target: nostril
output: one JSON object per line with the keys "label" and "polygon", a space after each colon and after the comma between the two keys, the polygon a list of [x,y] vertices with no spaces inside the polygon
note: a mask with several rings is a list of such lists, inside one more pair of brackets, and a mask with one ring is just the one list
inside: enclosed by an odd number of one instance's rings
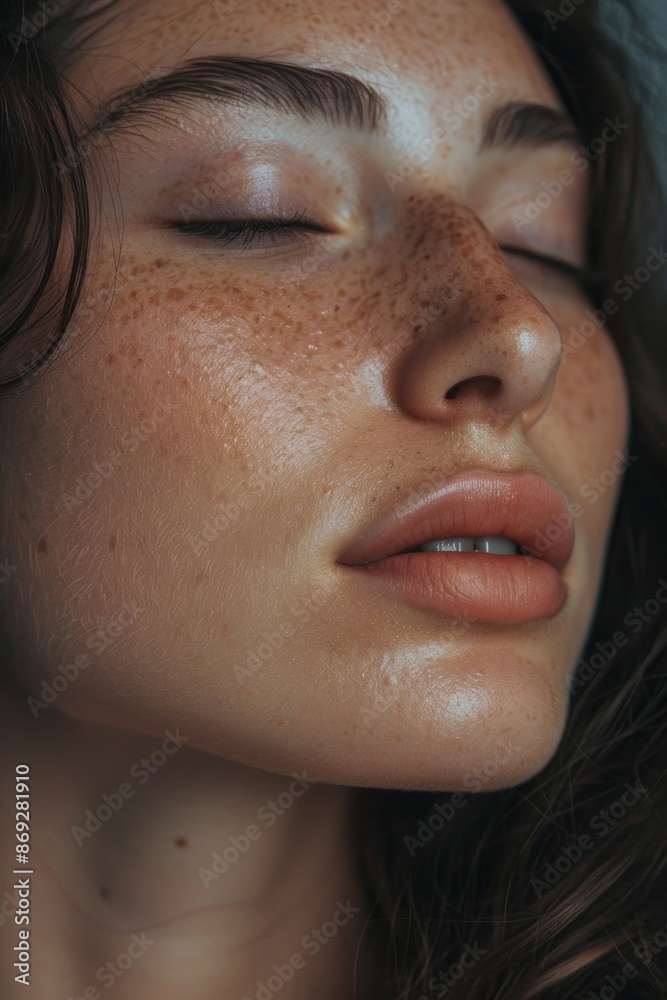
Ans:
{"label": "nostril", "polygon": [[452,400],[458,398],[465,389],[466,393],[471,390],[478,391],[483,398],[490,398],[496,395],[501,391],[502,385],[501,379],[491,376],[476,376],[464,380],[456,384],[449,389],[445,395],[445,400]]}

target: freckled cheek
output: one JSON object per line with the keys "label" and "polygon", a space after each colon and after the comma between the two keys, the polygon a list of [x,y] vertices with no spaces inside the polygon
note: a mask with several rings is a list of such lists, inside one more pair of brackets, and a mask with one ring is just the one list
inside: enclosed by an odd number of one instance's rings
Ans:
{"label": "freckled cheek", "polygon": [[[558,469],[563,485],[573,501],[581,503],[590,530],[602,540],[609,525],[614,502],[622,482],[622,476],[612,475],[617,459],[616,452],[623,452],[626,445],[629,420],[629,409],[627,387],[622,363],[608,333],[600,330],[576,350],[564,355],[550,408],[545,418],[550,453],[558,456]],[[605,489],[599,489],[595,484],[602,478]]]}
{"label": "freckled cheek", "polygon": [[558,381],[554,401],[559,404],[562,417],[572,432],[579,432],[580,438],[585,444],[584,456],[596,467],[603,462],[624,444],[629,420],[627,385],[621,361],[609,334],[605,331],[598,331],[580,347],[564,356]]}

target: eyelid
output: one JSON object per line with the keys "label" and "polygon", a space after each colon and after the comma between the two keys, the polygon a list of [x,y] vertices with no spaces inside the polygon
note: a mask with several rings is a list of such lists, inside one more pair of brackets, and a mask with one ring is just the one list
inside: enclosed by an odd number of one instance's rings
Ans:
{"label": "eyelid", "polygon": [[577,265],[547,253],[543,253],[532,248],[508,245],[503,244],[498,248],[503,252],[517,255],[552,267],[580,282],[583,287],[588,290],[596,288],[602,279],[602,275],[599,269],[588,264]]}
{"label": "eyelid", "polygon": [[256,242],[276,245],[281,239],[290,242],[298,242],[301,237],[298,233],[317,233],[326,234],[332,231],[315,220],[308,217],[305,209],[290,217],[274,216],[242,216],[237,218],[205,219],[192,223],[167,223],[169,229],[191,236],[198,236],[218,241],[224,246],[236,244],[246,247]]}

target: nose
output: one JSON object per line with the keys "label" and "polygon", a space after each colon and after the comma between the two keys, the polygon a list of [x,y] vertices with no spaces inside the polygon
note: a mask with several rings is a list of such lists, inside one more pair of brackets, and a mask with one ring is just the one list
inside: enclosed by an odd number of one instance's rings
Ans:
{"label": "nose", "polygon": [[465,211],[458,221],[439,234],[437,248],[432,243],[422,265],[415,259],[413,275],[419,270],[420,293],[413,326],[417,339],[403,360],[396,386],[401,408],[417,418],[451,423],[478,420],[503,429],[518,421],[526,432],[538,421],[550,404],[562,354],[562,342],[558,326],[544,307],[513,274],[498,246],[476,215]]}

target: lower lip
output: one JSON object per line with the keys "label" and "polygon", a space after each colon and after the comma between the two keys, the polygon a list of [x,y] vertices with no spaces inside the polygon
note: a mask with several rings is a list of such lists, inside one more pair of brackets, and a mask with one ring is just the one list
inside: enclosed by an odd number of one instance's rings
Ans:
{"label": "lower lip", "polygon": [[556,569],[542,559],[517,555],[495,555],[476,552],[414,552],[400,554],[360,566],[347,566],[385,586],[396,595],[414,606],[466,621],[495,624],[517,624],[548,619],[559,612],[567,599],[567,586]]}

